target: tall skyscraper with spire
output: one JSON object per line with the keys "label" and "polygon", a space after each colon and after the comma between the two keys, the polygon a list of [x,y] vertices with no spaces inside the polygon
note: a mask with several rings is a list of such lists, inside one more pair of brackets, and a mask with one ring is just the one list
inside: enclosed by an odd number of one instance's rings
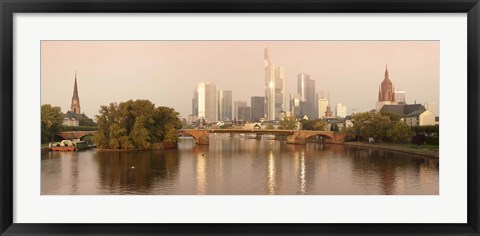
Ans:
{"label": "tall skyscraper with spire", "polygon": [[265,117],[269,120],[278,120],[280,112],[285,110],[284,106],[285,94],[284,86],[285,82],[285,71],[283,67],[279,66],[275,66],[275,64],[270,61],[268,48],[264,48],[264,60],[265,82]]}
{"label": "tall skyscraper with spire", "polygon": [[386,64],[384,79],[379,87],[378,98],[378,100],[376,104],[376,111],[380,111],[384,104],[385,105],[393,105],[398,104],[395,99],[395,93],[394,86],[392,82],[389,78],[388,66]]}
{"label": "tall skyscraper with spire", "polygon": [[77,75],[75,72],[75,78],[74,87],[73,96],[72,98],[70,111],[76,114],[81,114],[80,106],[79,95],[78,97],[77,79]]}

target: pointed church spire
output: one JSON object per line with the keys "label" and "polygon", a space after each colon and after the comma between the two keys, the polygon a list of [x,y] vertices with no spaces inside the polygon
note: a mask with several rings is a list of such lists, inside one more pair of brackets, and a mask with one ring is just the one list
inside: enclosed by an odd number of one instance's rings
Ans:
{"label": "pointed church spire", "polygon": [[71,110],[73,113],[80,114],[80,105],[78,93],[77,82],[77,74],[75,71],[75,76],[74,89],[73,93],[71,106]]}
{"label": "pointed church spire", "polygon": [[75,72],[75,77],[74,88],[73,95],[72,99],[77,99],[78,101],[78,95],[77,80],[77,75]]}
{"label": "pointed church spire", "polygon": [[389,76],[388,70],[388,66],[386,63],[385,72],[385,76],[380,86],[379,98],[378,102],[389,101],[394,101],[394,90],[393,83],[390,81]]}
{"label": "pointed church spire", "polygon": [[386,63],[385,75],[385,79],[389,79],[388,69],[388,65]]}

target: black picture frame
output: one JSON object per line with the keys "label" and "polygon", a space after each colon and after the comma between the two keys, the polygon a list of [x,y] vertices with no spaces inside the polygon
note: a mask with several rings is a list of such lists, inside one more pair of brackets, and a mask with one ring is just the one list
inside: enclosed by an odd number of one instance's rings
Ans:
{"label": "black picture frame", "polygon": [[[478,142],[479,128],[478,124],[479,102],[479,21],[480,5],[478,0],[334,0],[180,0],[86,0],[82,1],[50,0],[0,0],[1,22],[0,38],[1,44],[0,75],[1,73],[0,130],[1,137],[0,144],[0,208],[1,212],[0,229],[1,235],[61,235],[65,234],[90,235],[135,235],[139,234],[178,235],[319,235],[346,235],[356,234],[361,235],[384,234],[413,235],[479,235],[479,179]],[[464,224],[27,224],[13,223],[13,139],[14,135],[13,130],[13,17],[14,13],[91,13],[155,13],[283,13],[289,12],[300,13],[451,13],[456,12],[467,13],[468,41],[468,152],[468,223]]]}

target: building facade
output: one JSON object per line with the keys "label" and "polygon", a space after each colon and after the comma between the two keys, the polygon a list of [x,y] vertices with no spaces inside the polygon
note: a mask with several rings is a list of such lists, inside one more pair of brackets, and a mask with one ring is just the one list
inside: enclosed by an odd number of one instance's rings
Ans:
{"label": "building facade", "polygon": [[218,115],[217,108],[218,110],[217,86],[213,83],[203,82],[198,84],[196,91],[197,103],[197,115],[199,119],[205,119],[209,122],[214,122],[218,120]]}
{"label": "building facade", "polygon": [[324,118],[325,116],[325,112],[327,111],[327,107],[329,104],[329,103],[328,99],[324,98],[320,98],[318,102],[318,108],[319,118]]}
{"label": "building facade", "polygon": [[198,117],[198,92],[196,87],[193,92],[192,105],[192,116]]}
{"label": "building facade", "polygon": [[432,111],[426,109],[423,105],[419,104],[399,104],[397,105],[384,105],[381,110],[399,115],[406,124],[410,126],[415,126],[436,125],[436,118]]}
{"label": "building facade", "polygon": [[336,117],[338,117],[345,118],[347,115],[347,107],[342,104],[343,103],[338,103],[335,108],[336,113]]}
{"label": "building facade", "polygon": [[436,102],[432,101],[428,102],[427,101],[424,105],[426,109],[431,111],[435,116],[438,116],[439,115],[438,111],[438,107]]}
{"label": "building facade", "polygon": [[410,126],[419,126],[434,125],[436,124],[435,120],[435,116],[432,111],[426,110],[424,111],[420,111],[411,113],[404,117],[405,123]]}
{"label": "building facade", "polygon": [[331,108],[330,105],[327,105],[325,113],[325,117],[323,118],[334,118],[334,115],[332,111],[331,112]]}
{"label": "building facade", "polygon": [[232,119],[232,91],[230,90],[219,90],[218,93],[218,120],[225,121],[231,121]]}
{"label": "building facade", "polygon": [[398,104],[406,104],[406,93],[405,91],[395,90],[395,96],[394,94],[395,100],[395,102]]}
{"label": "building facade", "polygon": [[301,108],[302,116],[306,115],[309,119],[316,119],[318,116],[318,111],[316,111],[316,103],[315,85],[315,81],[309,78],[311,76],[303,72],[297,75],[297,92],[300,96],[302,101]]}
{"label": "building facade", "polygon": [[261,119],[265,118],[265,97],[261,96],[253,96],[255,97],[251,97],[251,120],[255,122],[257,122]]}
{"label": "building facade", "polygon": [[278,120],[278,116],[280,111],[284,111],[285,89],[285,69],[280,66],[275,66],[275,64],[270,61],[269,52],[268,48],[264,48],[264,70],[265,76],[264,80],[265,96],[265,108],[266,116],[267,120]]}
{"label": "building facade", "polygon": [[290,94],[289,108],[290,116],[294,116],[295,118],[300,119],[302,118],[302,111],[301,107],[302,103],[301,95],[299,94],[292,94],[294,93]]}
{"label": "building facade", "polygon": [[241,107],[245,107],[247,106],[247,102],[246,101],[236,100],[238,101],[234,101],[234,117],[232,117],[236,120],[239,120],[239,110]]}
{"label": "building facade", "polygon": [[238,108],[238,117],[237,121],[241,121],[250,122],[251,120],[251,107],[249,106],[243,106]]}

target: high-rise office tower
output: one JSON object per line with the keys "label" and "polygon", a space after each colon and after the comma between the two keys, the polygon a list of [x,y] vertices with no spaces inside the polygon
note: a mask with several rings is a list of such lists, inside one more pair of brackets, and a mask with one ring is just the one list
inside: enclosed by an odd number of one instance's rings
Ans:
{"label": "high-rise office tower", "polygon": [[306,115],[309,119],[315,119],[318,117],[318,113],[316,110],[316,104],[315,85],[315,81],[309,78],[311,76],[303,72],[297,75],[297,93],[300,94],[302,101],[302,116]]}
{"label": "high-rise office tower", "polygon": [[278,120],[279,114],[282,111],[284,111],[285,87],[284,89],[285,79],[285,71],[283,67],[279,66],[275,66],[275,64],[270,61],[269,52],[268,48],[264,48],[264,62],[265,84],[265,108],[266,116],[267,120]]}
{"label": "high-rise office tower", "polygon": [[250,122],[251,120],[251,110],[250,106],[242,106],[238,108],[238,116],[237,121],[243,121]]}
{"label": "high-rise office tower", "polygon": [[318,116],[319,118],[323,118],[325,117],[325,113],[327,110],[327,106],[329,105],[329,101],[328,96],[325,92],[322,91],[319,96],[318,103]]}
{"label": "high-rise office tower", "polygon": [[193,92],[192,105],[192,115],[194,116],[198,116],[198,92],[196,87]]}
{"label": "high-rise office tower", "polygon": [[218,120],[217,103],[218,105],[217,94],[217,87],[214,83],[203,82],[198,85],[196,90],[197,102],[197,108],[198,118],[205,118],[208,122],[213,122]]}
{"label": "high-rise office tower", "polygon": [[234,116],[233,118],[237,120],[239,120],[239,108],[248,106],[246,101],[236,100],[238,101],[234,101]]}
{"label": "high-rise office tower", "polygon": [[222,121],[231,121],[232,119],[232,91],[230,90],[219,90],[218,93],[218,119]]}
{"label": "high-rise office tower", "polygon": [[345,118],[347,114],[347,107],[343,105],[341,104],[343,103],[338,103],[336,106],[335,111],[336,109],[336,117],[338,117]]}
{"label": "high-rise office tower", "polygon": [[301,95],[299,94],[295,94],[291,93],[290,96],[290,107],[289,112],[290,110],[290,115],[294,116],[295,118],[299,118],[299,119],[303,118],[301,106],[302,106],[302,102]]}
{"label": "high-rise office tower", "polygon": [[251,97],[251,120],[255,122],[257,122],[261,120],[259,119],[265,118],[265,97],[261,96],[253,96],[255,97]]}

